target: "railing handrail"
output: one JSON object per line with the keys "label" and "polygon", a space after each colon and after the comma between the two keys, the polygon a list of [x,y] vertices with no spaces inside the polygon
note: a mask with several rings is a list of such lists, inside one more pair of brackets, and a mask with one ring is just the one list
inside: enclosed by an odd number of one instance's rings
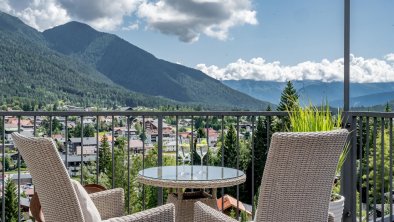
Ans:
{"label": "railing handrail", "polygon": [[394,118],[394,112],[386,112],[368,111],[347,111],[349,112],[344,112],[345,115],[346,113],[350,116],[355,117],[369,117],[386,118]]}
{"label": "railing handrail", "polygon": [[284,111],[0,111],[0,116],[285,116],[289,114]]}

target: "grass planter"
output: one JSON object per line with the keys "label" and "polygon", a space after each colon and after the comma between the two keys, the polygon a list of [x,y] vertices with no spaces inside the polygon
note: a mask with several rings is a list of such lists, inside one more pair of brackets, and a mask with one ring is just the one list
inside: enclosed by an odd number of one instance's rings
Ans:
{"label": "grass planter", "polygon": [[329,212],[333,214],[334,216],[334,222],[341,222],[342,220],[342,218],[344,207],[345,198],[343,196],[336,194],[335,196],[340,199],[337,199],[329,202]]}

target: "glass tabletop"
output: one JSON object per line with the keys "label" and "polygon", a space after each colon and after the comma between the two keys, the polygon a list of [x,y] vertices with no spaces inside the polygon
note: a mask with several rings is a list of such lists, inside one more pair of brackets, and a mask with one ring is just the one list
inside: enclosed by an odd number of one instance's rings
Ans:
{"label": "glass tabletop", "polygon": [[186,165],[179,166],[171,166],[155,167],[149,168],[139,171],[139,176],[147,178],[160,180],[181,181],[204,181],[223,180],[227,180],[242,177],[244,176],[244,172],[236,169],[224,167],[211,166],[207,166],[193,165],[194,166]]}

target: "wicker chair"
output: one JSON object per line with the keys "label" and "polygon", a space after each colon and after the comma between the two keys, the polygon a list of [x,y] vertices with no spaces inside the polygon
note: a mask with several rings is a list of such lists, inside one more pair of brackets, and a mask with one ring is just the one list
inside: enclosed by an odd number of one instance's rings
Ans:
{"label": "wicker chair", "polygon": [[[31,138],[25,137],[17,133],[13,133],[12,137],[16,146],[27,164],[40,199],[45,221],[59,221],[84,222],[83,214],[75,191],[73,187],[66,169],[57,151],[53,140],[48,138]],[[124,216],[124,193],[123,189],[118,188],[91,194],[89,195],[98,210],[103,221],[130,222],[139,221],[150,222],[175,221],[175,214],[174,205],[168,204],[131,215]]]}
{"label": "wicker chair", "polygon": [[[343,149],[349,133],[346,129],[327,132],[295,133],[274,133],[272,137],[271,144],[263,176],[259,194],[259,199],[255,217],[256,222],[280,222],[284,221],[301,222],[314,222],[333,221],[333,215],[328,212],[330,198],[335,172],[339,157]],[[197,201],[194,207],[194,221],[205,222],[230,222],[235,220]]]}

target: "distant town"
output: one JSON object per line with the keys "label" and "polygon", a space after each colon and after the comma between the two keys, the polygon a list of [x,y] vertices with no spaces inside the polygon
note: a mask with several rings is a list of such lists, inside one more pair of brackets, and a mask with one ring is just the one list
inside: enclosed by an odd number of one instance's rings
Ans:
{"label": "distant town", "polygon": [[[159,130],[159,124],[157,118],[139,116],[129,119],[131,124],[127,127],[127,117],[123,116],[98,116],[83,116],[83,137],[81,137],[81,117],[67,117],[55,116],[51,117],[45,116],[28,117],[6,116],[4,122],[5,141],[0,146],[5,146],[5,150],[6,166],[4,178],[0,178],[6,180],[10,178],[18,185],[18,153],[14,146],[11,134],[17,132],[29,137],[34,136],[51,137],[55,142],[58,148],[60,156],[66,165],[70,176],[76,178],[80,177],[82,154],[84,164],[96,161],[98,156],[98,150],[102,145],[103,138],[105,137],[107,143],[111,144],[121,138],[130,139],[124,148],[126,152],[129,146],[131,155],[141,155],[158,146]],[[163,118],[162,129],[162,147],[163,155],[168,155],[175,158],[176,154],[177,144],[186,143],[190,144],[192,135],[194,139],[198,134],[197,130],[203,130],[205,135],[204,138],[212,152],[217,152],[218,143],[222,133],[220,127],[205,127],[200,120],[206,117],[192,117],[179,118],[177,125],[175,119],[167,118]],[[20,202],[21,208],[24,212],[28,212],[31,198],[34,193],[34,187],[32,179],[22,158],[20,164],[20,187],[21,197]],[[242,119],[239,124],[240,130],[240,139],[250,136],[252,124],[250,120]],[[57,110],[68,111],[97,111],[96,107],[86,108],[74,106],[62,106]],[[117,111],[146,110],[146,108],[117,107]],[[223,133],[227,133],[228,129],[223,129]],[[7,111],[13,111],[11,108]],[[2,189],[0,182],[0,191]],[[96,128],[98,125],[98,132]]]}

